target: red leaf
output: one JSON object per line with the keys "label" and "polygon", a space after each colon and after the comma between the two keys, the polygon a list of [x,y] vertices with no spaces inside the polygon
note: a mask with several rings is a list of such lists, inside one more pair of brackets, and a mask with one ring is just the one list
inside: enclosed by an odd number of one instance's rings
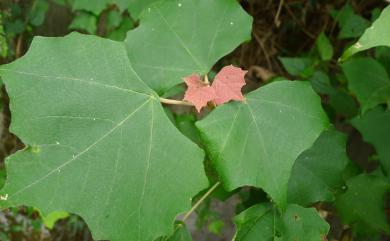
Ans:
{"label": "red leaf", "polygon": [[244,77],[247,72],[237,67],[231,65],[223,68],[216,76],[213,82],[212,87],[215,91],[216,97],[215,95],[214,101],[218,106],[231,100],[244,101],[244,97],[241,92],[241,88],[245,85],[245,81]]}
{"label": "red leaf", "polygon": [[205,106],[206,106],[208,102],[214,99],[216,95],[214,89],[207,84],[203,82],[199,76],[195,74],[192,75],[184,78],[184,80],[187,84],[188,88],[185,93],[184,100],[188,101],[195,105],[196,108],[198,112]]}

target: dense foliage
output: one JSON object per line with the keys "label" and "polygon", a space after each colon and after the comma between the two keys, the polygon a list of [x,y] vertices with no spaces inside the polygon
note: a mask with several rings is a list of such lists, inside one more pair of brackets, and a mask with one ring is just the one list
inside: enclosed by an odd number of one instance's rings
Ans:
{"label": "dense foliage", "polygon": [[[207,223],[210,232],[220,235],[224,221],[214,216],[208,205],[212,197],[224,201],[230,198],[238,198],[237,213],[232,220],[236,225],[234,241],[274,240],[289,241],[321,241],[334,238],[341,225],[341,240],[385,240],[390,233],[387,214],[390,160],[390,6],[372,11],[370,20],[355,13],[350,3],[328,12],[339,30],[336,41],[344,41],[343,50],[335,49],[327,30],[316,35],[313,47],[297,56],[285,56],[278,58],[285,71],[283,77],[273,73],[262,74],[263,83],[242,95],[239,91],[244,83],[243,76],[246,72],[232,66],[223,68],[219,60],[250,39],[253,19],[237,0],[165,0],[161,1],[113,0],[92,1],[81,0],[65,1],[57,0],[56,4],[68,6],[75,12],[68,29],[84,32],[73,32],[63,37],[35,37],[22,57],[22,38],[33,38],[35,28],[43,24],[50,4],[44,0],[36,0],[21,20],[22,11],[16,3],[0,16],[0,56],[11,63],[0,65],[0,77],[4,83],[12,117],[10,131],[19,138],[25,147],[7,157],[5,163],[6,177],[0,193],[0,207],[18,213],[17,207],[28,206],[28,213],[39,213],[48,229],[58,220],[77,214],[86,222],[94,240],[129,241],[192,241],[186,222],[192,213],[197,212],[200,225]],[[360,164],[348,151],[351,144],[347,129],[357,130],[365,141],[375,149],[366,161]],[[4,231],[0,239],[8,240],[10,236]],[[186,93],[184,80],[189,88]]]}

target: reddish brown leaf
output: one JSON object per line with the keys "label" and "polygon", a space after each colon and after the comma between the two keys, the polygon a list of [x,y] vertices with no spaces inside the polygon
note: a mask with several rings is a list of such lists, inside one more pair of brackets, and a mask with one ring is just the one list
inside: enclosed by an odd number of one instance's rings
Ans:
{"label": "reddish brown leaf", "polygon": [[199,76],[195,74],[192,75],[184,78],[184,80],[187,84],[188,88],[185,93],[184,100],[191,102],[194,105],[198,112],[205,106],[206,106],[208,102],[214,99],[216,95],[214,89],[207,84],[203,82]]}
{"label": "reddish brown leaf", "polygon": [[231,65],[223,68],[216,76],[213,82],[212,87],[214,89],[216,96],[213,101],[218,105],[220,105],[229,101],[232,100],[244,101],[244,97],[241,92],[241,88],[245,85],[245,81],[244,77],[247,72],[237,67]]}

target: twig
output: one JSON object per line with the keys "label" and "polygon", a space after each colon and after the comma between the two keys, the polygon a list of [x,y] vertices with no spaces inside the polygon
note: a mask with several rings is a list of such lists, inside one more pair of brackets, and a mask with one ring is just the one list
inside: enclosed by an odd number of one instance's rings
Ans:
{"label": "twig", "polygon": [[280,24],[279,18],[282,8],[284,1],[285,0],[280,0],[276,15],[275,16],[274,22],[277,27],[279,28]]}
{"label": "twig", "polygon": [[188,218],[203,202],[221,183],[219,182],[217,182],[198,200],[195,204],[185,215],[182,220],[184,223]]}
{"label": "twig", "polygon": [[195,106],[191,103],[186,101],[182,101],[178,100],[168,99],[160,97],[160,102],[165,104],[176,105],[192,106]]}

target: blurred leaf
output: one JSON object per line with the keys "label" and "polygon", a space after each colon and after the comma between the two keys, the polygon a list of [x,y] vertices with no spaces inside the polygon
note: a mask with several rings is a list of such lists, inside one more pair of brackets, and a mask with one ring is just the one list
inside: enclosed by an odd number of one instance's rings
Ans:
{"label": "blurred leaf", "polygon": [[121,13],[114,9],[114,10],[109,11],[107,15],[106,24],[107,29],[110,29],[118,27],[121,23],[122,21],[122,17]]}
{"label": "blurred leaf", "polygon": [[174,233],[172,236],[168,237],[163,237],[156,240],[157,241],[192,241],[192,239],[191,235],[188,230],[185,223],[181,222],[176,222],[175,224]]}
{"label": "blurred leaf", "polygon": [[390,76],[390,47],[380,46],[381,47],[376,47],[375,52],[375,59],[379,62],[380,62],[382,66],[386,69],[388,76]]}
{"label": "blurred leaf", "polygon": [[343,180],[343,172],[349,160],[346,151],[346,141],[347,139],[345,135],[331,128],[330,130],[324,131],[311,148],[302,153],[295,162],[289,184],[289,202],[299,204],[303,206],[308,206],[319,201],[334,201],[334,195],[340,190],[344,183]]}
{"label": "blurred leaf", "polygon": [[224,221],[222,220],[216,220],[212,222],[208,225],[208,231],[218,236],[222,235],[222,230],[225,225]]}
{"label": "blurred leaf", "polygon": [[342,68],[348,80],[348,85],[350,90],[355,94],[361,105],[361,108],[363,113],[369,109],[374,107],[379,104],[384,103],[390,100],[390,80],[384,67],[377,61],[371,58],[356,58],[358,59],[353,59],[343,64],[342,63]]}
{"label": "blurred leaf", "polygon": [[369,21],[362,17],[358,15],[352,15],[347,21],[344,25],[341,26],[341,28],[340,32],[338,36],[339,39],[356,38],[361,36],[366,28],[369,27],[370,23]]}
{"label": "blurred leaf", "polygon": [[33,2],[33,4],[30,11],[28,12],[29,16],[29,22],[34,26],[38,26],[42,25],[45,19],[45,16],[47,11],[49,7],[47,0],[36,0],[31,2]]}
{"label": "blurred leaf", "polygon": [[124,17],[119,27],[108,34],[108,38],[113,40],[120,41],[124,41],[126,37],[127,32],[132,29],[133,29],[135,25],[134,21],[127,17],[125,19]]}
{"label": "blurred leaf", "polygon": [[348,118],[349,118],[353,117],[357,115],[359,110],[356,102],[352,96],[350,95],[345,91],[341,89],[336,90],[336,88],[334,91],[330,93],[329,98],[329,104],[337,114],[340,114]]}
{"label": "blurred leaf", "polygon": [[337,209],[344,223],[354,226],[355,231],[364,233],[368,232],[370,233],[374,231],[383,231],[389,234],[390,230],[385,211],[385,195],[390,187],[389,182],[381,176],[366,174],[362,174],[347,180],[347,186],[348,188],[346,192],[337,196],[335,203]]}
{"label": "blurred leaf", "polygon": [[[2,14],[0,12],[0,57],[3,58],[7,57],[8,53],[8,45],[6,35],[4,30]],[[2,85],[1,78],[0,80],[0,85]]]}
{"label": "blurred leaf", "polygon": [[78,14],[73,20],[69,27],[71,29],[82,30],[86,32],[91,34],[95,34],[96,33],[97,25],[97,19],[94,15],[87,12],[79,12]]}
{"label": "blurred leaf", "polygon": [[312,86],[313,89],[319,94],[330,94],[334,92],[335,91],[331,84],[330,80],[328,76],[325,72],[319,71],[315,71],[311,77],[310,75],[309,81],[311,82]]}
{"label": "blurred leaf", "polygon": [[316,44],[317,49],[320,55],[322,60],[328,61],[328,60],[332,59],[333,55],[333,47],[330,41],[323,31],[321,33],[317,39]]}
{"label": "blurred leaf", "polygon": [[280,57],[279,59],[281,62],[283,66],[290,75],[295,76],[308,77],[312,75],[314,71],[312,67],[313,63],[313,60],[307,57]]}
{"label": "blurred leaf", "polygon": [[351,121],[352,125],[359,130],[359,132],[363,135],[363,139],[374,146],[379,156],[380,161],[385,170],[387,174],[390,174],[390,150],[389,146],[390,140],[390,110],[385,110],[380,106],[372,110],[366,112],[363,116],[356,118]]}
{"label": "blurred leaf", "polygon": [[234,221],[237,227],[237,231],[235,236],[234,241],[274,241],[278,240],[283,241],[324,241],[329,230],[329,226],[319,215],[315,209],[311,208],[305,208],[291,203],[287,208],[285,213],[281,215],[271,206],[267,204],[258,204],[246,210],[234,218]]}
{"label": "blurred leaf", "polygon": [[18,19],[12,22],[6,22],[5,26],[5,31],[8,36],[12,38],[17,35],[24,32],[25,28],[25,26],[22,20]]}
{"label": "blurred leaf", "polygon": [[361,37],[358,42],[345,51],[340,60],[345,60],[351,56],[361,51],[369,49],[373,47],[380,46],[386,46],[390,47],[390,5],[383,10],[383,11],[378,19],[374,22],[370,28],[366,29],[364,33]]}

